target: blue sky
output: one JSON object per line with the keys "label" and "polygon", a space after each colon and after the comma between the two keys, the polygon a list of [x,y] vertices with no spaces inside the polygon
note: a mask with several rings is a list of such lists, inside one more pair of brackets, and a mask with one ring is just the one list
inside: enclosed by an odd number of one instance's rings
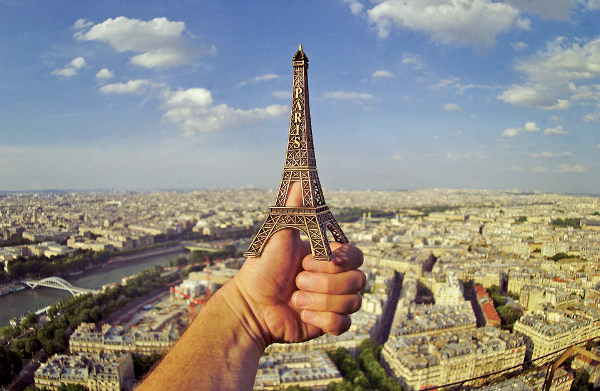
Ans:
{"label": "blue sky", "polygon": [[0,0],[0,190],[77,189],[112,188],[116,189],[229,188],[253,185],[259,188],[276,188],[280,182],[287,136],[291,95],[292,57],[301,42],[310,61],[309,76],[312,121],[319,175],[324,189],[478,188],[600,194],[600,0],[433,0],[177,1],[80,1]]}

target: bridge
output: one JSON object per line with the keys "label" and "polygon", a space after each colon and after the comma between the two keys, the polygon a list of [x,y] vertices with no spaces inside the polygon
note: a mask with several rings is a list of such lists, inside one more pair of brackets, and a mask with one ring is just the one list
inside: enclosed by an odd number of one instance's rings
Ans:
{"label": "bridge", "polygon": [[58,289],[66,290],[70,292],[74,296],[81,294],[90,293],[94,294],[99,292],[94,290],[80,287],[76,287],[67,281],[59,277],[50,277],[40,280],[24,280],[20,282],[34,289],[40,286]]}

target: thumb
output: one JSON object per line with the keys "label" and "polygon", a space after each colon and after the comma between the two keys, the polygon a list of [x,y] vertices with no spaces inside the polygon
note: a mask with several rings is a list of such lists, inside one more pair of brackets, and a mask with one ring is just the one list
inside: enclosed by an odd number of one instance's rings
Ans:
{"label": "thumb", "polygon": [[299,181],[291,182],[291,183],[288,189],[288,193],[287,198],[285,204],[286,207],[299,207],[303,206],[302,187]]}

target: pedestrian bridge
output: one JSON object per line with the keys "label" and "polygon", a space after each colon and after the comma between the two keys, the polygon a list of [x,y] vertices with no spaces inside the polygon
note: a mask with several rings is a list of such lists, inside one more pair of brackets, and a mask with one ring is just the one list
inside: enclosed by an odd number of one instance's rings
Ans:
{"label": "pedestrian bridge", "polygon": [[90,293],[94,294],[99,292],[91,289],[76,287],[67,281],[59,277],[50,277],[40,280],[24,280],[20,282],[34,289],[40,286],[58,289],[66,290],[75,296],[81,294]]}

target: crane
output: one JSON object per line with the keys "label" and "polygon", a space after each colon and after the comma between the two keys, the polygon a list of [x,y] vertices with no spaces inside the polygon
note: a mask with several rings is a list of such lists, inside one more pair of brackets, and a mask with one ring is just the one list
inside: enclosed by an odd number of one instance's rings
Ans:
{"label": "crane", "polygon": [[196,315],[195,306],[199,304],[204,306],[210,298],[211,294],[210,285],[210,268],[209,259],[210,258],[206,257],[207,284],[204,300],[200,300],[192,297],[184,292],[179,291],[174,287],[170,287],[169,290],[174,293],[179,295],[185,298],[189,301],[189,308],[190,324],[192,320],[193,321]]}

